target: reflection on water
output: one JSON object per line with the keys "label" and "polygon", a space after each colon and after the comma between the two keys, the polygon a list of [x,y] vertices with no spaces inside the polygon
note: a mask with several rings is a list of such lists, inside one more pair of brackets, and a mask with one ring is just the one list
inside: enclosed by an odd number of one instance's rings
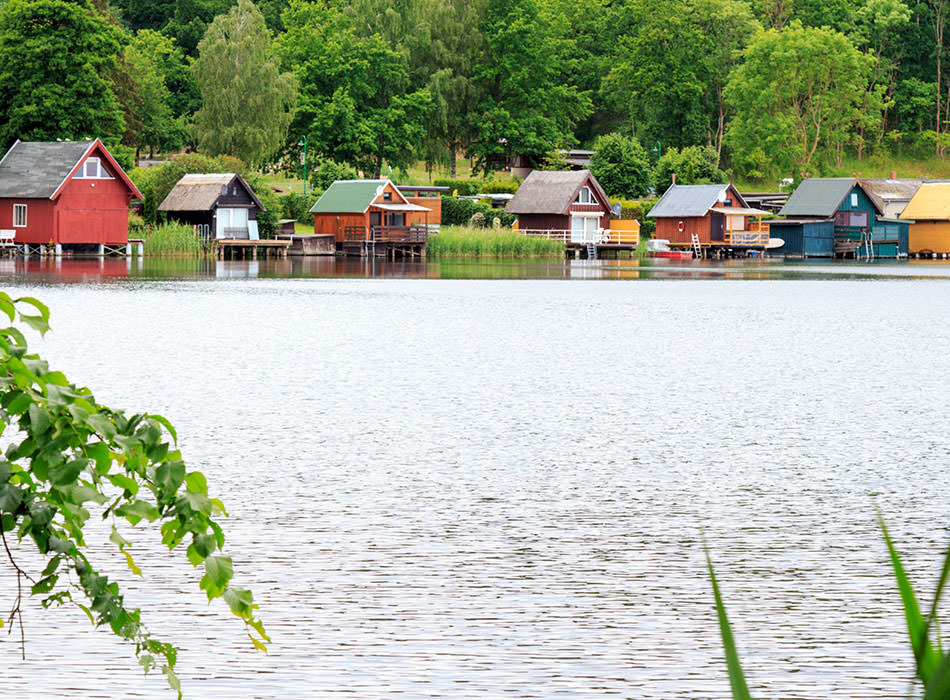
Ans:
{"label": "reflection on water", "polygon": [[[899,601],[874,519],[873,498],[886,514],[914,580],[926,591],[946,540],[948,505],[941,488],[950,479],[950,304],[950,265],[701,264],[547,261],[405,263],[311,258],[221,264],[215,261],[4,261],[5,289],[39,297],[51,306],[53,330],[35,345],[51,363],[111,405],[160,412],[176,424],[183,452],[228,506],[228,547],[240,585],[252,588],[273,641],[269,656],[255,654],[225,605],[208,606],[194,570],[139,527],[126,533],[145,578],[133,577],[108,541],[108,522],[92,518],[90,541],[158,635],[182,644],[179,668],[187,696],[203,700],[336,698],[722,699],[730,694],[699,533],[711,544],[754,696],[787,700],[905,698],[913,671]],[[21,663],[15,635],[0,634],[0,698],[169,698],[160,676],[141,677],[127,648],[68,607],[53,614],[31,601],[27,610],[28,660]],[[0,612],[10,607],[15,583],[0,564]],[[688,282],[582,284],[561,279],[675,279]],[[547,277],[535,280],[368,279],[386,277]]]}
{"label": "reflection on water", "polygon": [[928,261],[865,263],[846,263],[830,261],[737,260],[717,261],[683,261],[663,259],[627,260],[510,259],[451,259],[428,261],[393,261],[382,259],[341,258],[318,256],[219,261],[215,259],[174,258],[6,258],[0,259],[0,279],[42,283],[107,281],[111,280],[317,278],[499,279],[632,280],[668,279],[727,279],[762,280],[777,279],[950,278],[950,261]]}

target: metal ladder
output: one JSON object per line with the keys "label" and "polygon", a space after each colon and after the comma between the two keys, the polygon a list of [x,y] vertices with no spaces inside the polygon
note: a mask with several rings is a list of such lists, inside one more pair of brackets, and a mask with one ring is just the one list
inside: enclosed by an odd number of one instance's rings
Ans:
{"label": "metal ladder", "polygon": [[587,241],[587,259],[592,260],[597,259],[597,247],[596,243],[591,240]]}
{"label": "metal ladder", "polygon": [[691,236],[691,241],[695,259],[703,259],[703,253],[701,245],[699,238],[697,234],[693,233]]}

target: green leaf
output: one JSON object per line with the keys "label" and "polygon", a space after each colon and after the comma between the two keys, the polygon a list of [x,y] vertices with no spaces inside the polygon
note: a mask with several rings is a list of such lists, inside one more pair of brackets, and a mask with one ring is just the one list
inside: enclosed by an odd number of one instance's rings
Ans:
{"label": "green leaf", "polygon": [[127,491],[134,497],[138,492],[140,487],[137,481],[123,474],[108,474],[107,479],[114,485]]}
{"label": "green leaf", "polygon": [[110,442],[116,435],[116,428],[112,421],[102,414],[96,413],[92,413],[85,418],[85,424],[105,440]]}
{"label": "green leaf", "polygon": [[726,660],[733,700],[752,700],[749,692],[741,666],[732,633],[713,568],[708,548],[706,546],[705,551],[708,569],[712,586],[719,624]]}
{"label": "green leaf", "polygon": [[223,597],[230,607],[233,613],[244,618],[248,614],[254,609],[252,592],[246,589],[234,587],[229,587],[223,592]]}
{"label": "green leaf", "polygon": [[29,408],[29,413],[31,428],[34,434],[42,434],[49,428],[51,421],[48,413],[38,404],[31,404]]}
{"label": "green leaf", "polygon": [[84,461],[74,460],[74,461],[58,466],[50,470],[49,475],[49,480],[54,486],[61,487],[74,483],[86,465]]}
{"label": "green leaf", "polygon": [[168,493],[172,494],[176,492],[184,480],[185,474],[185,466],[183,462],[177,461],[175,462],[167,462],[161,465],[156,469],[155,478],[156,483]]}
{"label": "green leaf", "polygon": [[48,321],[41,316],[27,315],[21,313],[20,318],[21,320],[42,335],[49,331],[50,327]]}
{"label": "green leaf", "polygon": [[187,474],[185,480],[186,486],[188,490],[200,494],[207,495],[207,483],[206,479],[202,473],[196,471]]}
{"label": "green leaf", "polygon": [[0,310],[8,316],[10,321],[14,321],[15,315],[15,308],[13,304],[9,301],[5,299],[0,299]]}
{"label": "green leaf", "polygon": [[136,500],[131,503],[123,504],[116,509],[116,514],[127,519],[133,526],[144,519],[150,522],[154,522],[160,515],[159,510],[153,505],[147,502],[140,500]]}
{"label": "green leaf", "polygon": [[7,483],[0,486],[0,511],[8,513],[14,513],[22,501],[24,491],[15,485]]}
{"label": "green leaf", "polygon": [[112,462],[112,456],[107,444],[103,442],[96,442],[86,447],[86,455],[96,461],[95,472],[101,476],[106,474],[111,466]]}
{"label": "green leaf", "polygon": [[47,321],[49,320],[50,314],[48,307],[34,297],[23,296],[25,297],[20,297],[14,300],[15,303],[20,304],[28,304],[34,307],[39,313],[41,318]]}
{"label": "green leaf", "polygon": [[167,419],[162,416],[150,413],[148,417],[162,425],[169,433],[171,435],[174,442],[177,446],[177,433],[173,426]]}
{"label": "green leaf", "polygon": [[51,575],[42,579],[31,587],[31,594],[40,594],[49,592],[58,580],[58,575]]}
{"label": "green leaf", "polygon": [[219,556],[209,556],[205,561],[205,573],[200,582],[200,588],[206,591],[209,599],[215,598],[221,596],[233,575],[233,569],[231,557]]}
{"label": "green leaf", "polygon": [[202,534],[204,535],[195,535],[193,539],[192,544],[188,547],[187,554],[189,560],[195,567],[199,564],[207,557],[215,551],[216,547],[216,541],[213,535]]}

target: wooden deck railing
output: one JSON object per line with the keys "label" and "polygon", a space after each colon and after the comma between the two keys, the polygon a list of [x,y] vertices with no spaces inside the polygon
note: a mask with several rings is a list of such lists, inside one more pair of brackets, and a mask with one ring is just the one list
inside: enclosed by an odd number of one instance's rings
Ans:
{"label": "wooden deck railing", "polygon": [[428,228],[424,225],[400,226],[375,226],[367,228],[366,226],[344,226],[344,242],[374,242],[397,243],[426,243],[428,239]]}
{"label": "wooden deck railing", "polygon": [[526,236],[544,238],[552,240],[557,240],[566,243],[570,241],[570,230],[562,229],[517,229],[519,233]]}
{"label": "wooden deck railing", "polygon": [[754,246],[767,244],[770,236],[770,228],[768,223],[762,222],[761,224],[751,223],[750,228],[745,230],[737,231],[728,231],[724,232],[724,242],[735,245],[747,245]]}
{"label": "wooden deck railing", "polygon": [[608,229],[603,232],[604,236],[602,242],[606,244],[615,245],[627,245],[636,246],[639,244],[640,236],[639,231],[634,230],[614,229]]}

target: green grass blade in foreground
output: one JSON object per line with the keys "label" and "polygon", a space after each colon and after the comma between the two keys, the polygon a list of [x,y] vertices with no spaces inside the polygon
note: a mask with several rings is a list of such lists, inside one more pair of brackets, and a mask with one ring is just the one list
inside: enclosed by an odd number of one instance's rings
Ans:
{"label": "green grass blade in foreground", "polygon": [[926,685],[926,691],[923,700],[950,700],[950,655],[944,656],[940,664]]}
{"label": "green grass blade in foreground", "polygon": [[[925,623],[928,637],[930,626],[935,624],[937,620],[937,609],[947,582],[950,577],[950,548],[947,549],[942,569],[934,595],[930,611]],[[937,650],[942,653],[942,646],[938,633],[937,642]]]}
{"label": "green grass blade in foreground", "polygon": [[751,698],[741,666],[724,605],[721,596],[708,548],[706,546],[705,551],[710,578],[712,585],[720,629],[727,665],[731,689],[734,700],[751,700]]}
{"label": "green grass blade in foreground", "polygon": [[921,614],[913,589],[900,561],[899,556],[894,546],[880,512],[878,512],[878,521],[889,552],[904,610],[909,634],[916,663],[918,677],[927,687],[931,678],[941,663],[942,657],[933,647],[929,640],[928,633],[928,624]]}

